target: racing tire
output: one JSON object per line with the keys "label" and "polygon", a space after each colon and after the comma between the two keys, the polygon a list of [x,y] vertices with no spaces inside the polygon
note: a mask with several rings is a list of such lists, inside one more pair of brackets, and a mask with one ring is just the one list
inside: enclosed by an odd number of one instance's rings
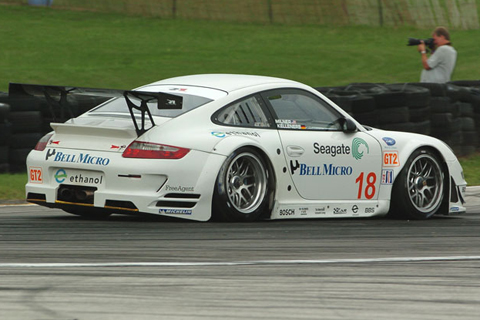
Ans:
{"label": "racing tire", "polygon": [[392,192],[391,209],[389,215],[395,217],[400,217],[418,220],[423,220],[429,218],[433,215],[438,212],[442,204],[446,188],[445,175],[442,163],[436,155],[427,149],[417,149],[409,158],[395,181]]}
{"label": "racing tire", "polygon": [[232,153],[226,160],[220,170],[216,181],[213,199],[213,218],[225,221],[247,222],[258,220],[270,213],[273,202],[274,194],[274,178],[272,170],[259,152],[251,148],[243,147]]}

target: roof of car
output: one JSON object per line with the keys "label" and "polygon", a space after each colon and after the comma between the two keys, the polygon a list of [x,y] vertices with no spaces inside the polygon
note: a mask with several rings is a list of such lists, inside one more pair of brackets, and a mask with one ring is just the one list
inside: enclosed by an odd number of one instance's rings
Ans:
{"label": "roof of car", "polygon": [[190,75],[171,78],[152,83],[152,85],[180,85],[197,86],[213,88],[229,92],[244,88],[249,87],[267,84],[279,84],[289,86],[298,86],[300,83],[290,80],[279,78],[265,76],[233,74],[200,74],[196,75]]}

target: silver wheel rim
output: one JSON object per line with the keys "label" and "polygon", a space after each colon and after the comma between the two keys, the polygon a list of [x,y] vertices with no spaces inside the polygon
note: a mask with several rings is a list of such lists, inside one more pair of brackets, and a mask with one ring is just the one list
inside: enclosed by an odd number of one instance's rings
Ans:
{"label": "silver wheel rim", "polygon": [[427,154],[419,156],[413,161],[408,170],[407,176],[408,182],[408,190],[410,201],[417,210],[424,213],[428,213],[437,208],[442,199],[443,191],[443,177],[441,168],[435,158]]}
{"label": "silver wheel rim", "polygon": [[234,207],[238,211],[246,214],[255,211],[261,204],[266,194],[267,176],[260,159],[251,153],[243,153],[236,156],[230,164],[227,170],[226,181],[227,192],[230,202]]}

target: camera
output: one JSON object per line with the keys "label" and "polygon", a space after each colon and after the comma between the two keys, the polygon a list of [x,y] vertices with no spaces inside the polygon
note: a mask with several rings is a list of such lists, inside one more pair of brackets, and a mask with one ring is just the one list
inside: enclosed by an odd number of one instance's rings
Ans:
{"label": "camera", "polygon": [[421,41],[423,41],[428,48],[433,51],[435,47],[434,39],[432,38],[424,39],[410,38],[409,37],[407,46],[415,46],[421,44]]}

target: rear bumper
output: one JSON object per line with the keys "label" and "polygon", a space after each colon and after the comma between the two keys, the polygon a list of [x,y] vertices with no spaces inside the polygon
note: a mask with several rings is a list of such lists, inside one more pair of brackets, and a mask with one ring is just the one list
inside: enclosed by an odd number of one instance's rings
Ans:
{"label": "rear bumper", "polygon": [[[73,161],[57,161],[52,157],[46,157],[47,151],[32,151],[27,158],[27,169],[29,173],[29,180],[26,186],[26,193],[27,201],[44,206],[65,209],[74,207],[87,209],[92,208],[100,208],[110,212],[135,214],[139,212],[202,221],[210,220],[211,215],[211,204],[213,189],[218,171],[226,157],[193,150],[184,158],[177,160],[128,159],[122,157],[120,153],[98,152],[90,152],[91,156],[110,160],[102,162],[80,163]],[[81,152],[69,150],[69,154],[78,158]]]}

